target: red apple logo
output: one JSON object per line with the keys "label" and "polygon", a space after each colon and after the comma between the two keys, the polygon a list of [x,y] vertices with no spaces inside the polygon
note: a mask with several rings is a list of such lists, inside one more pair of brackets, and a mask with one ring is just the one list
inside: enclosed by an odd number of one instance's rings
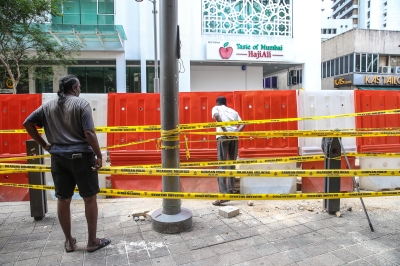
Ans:
{"label": "red apple logo", "polygon": [[227,43],[224,43],[223,47],[220,47],[219,49],[219,53],[222,59],[229,59],[231,57],[233,50],[233,48],[232,47],[228,47],[229,43],[230,42],[225,42]]}

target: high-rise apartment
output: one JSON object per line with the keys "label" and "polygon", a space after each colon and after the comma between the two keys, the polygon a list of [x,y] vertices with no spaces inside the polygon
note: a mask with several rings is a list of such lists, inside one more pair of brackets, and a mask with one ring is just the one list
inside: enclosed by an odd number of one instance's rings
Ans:
{"label": "high-rise apartment", "polygon": [[333,0],[332,9],[332,19],[352,19],[354,28],[386,30],[400,30],[400,16],[398,16],[400,9],[400,0]]}

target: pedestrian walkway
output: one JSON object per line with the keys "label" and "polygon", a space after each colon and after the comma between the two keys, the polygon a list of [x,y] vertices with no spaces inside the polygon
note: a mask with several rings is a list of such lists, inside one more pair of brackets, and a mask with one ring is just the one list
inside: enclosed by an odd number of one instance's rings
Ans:
{"label": "pedestrian walkway", "polygon": [[64,253],[64,237],[57,218],[56,201],[48,201],[49,210],[44,221],[34,222],[30,215],[29,202],[0,203],[0,265],[203,265],[308,265],[400,265],[400,197],[387,197],[385,198],[364,198],[375,232],[371,232],[361,207],[359,199],[341,199],[342,218],[322,212],[322,200],[298,201],[254,201],[254,206],[248,206],[247,201],[232,201],[226,204],[240,208],[240,215],[227,219],[218,215],[219,207],[211,205],[211,201],[182,200],[182,206],[193,211],[193,227],[190,231],[174,235],[160,234],[152,230],[150,220],[135,221],[131,214],[135,211],[149,211],[159,208],[162,203],[162,199],[99,199],[99,208],[98,237],[109,237],[113,241],[108,247],[93,253],[86,253],[86,224],[83,200],[74,200],[72,204],[72,215],[73,235],[77,240],[77,251],[70,253]]}

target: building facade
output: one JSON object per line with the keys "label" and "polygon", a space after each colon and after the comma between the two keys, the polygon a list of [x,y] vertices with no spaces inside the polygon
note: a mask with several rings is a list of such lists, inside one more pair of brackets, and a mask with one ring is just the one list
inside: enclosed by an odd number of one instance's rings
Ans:
{"label": "building facade", "polygon": [[[319,0],[313,0],[306,6],[299,0],[178,0],[178,20],[180,33],[181,49],[179,84],[179,91],[219,91],[305,88],[309,90],[321,90],[321,80],[317,78],[320,73],[321,49],[319,32],[321,28],[320,22],[311,18],[305,18],[303,14],[320,11]],[[58,69],[53,81],[31,80],[28,87],[29,93],[56,92],[58,88],[57,78],[66,73],[77,75],[81,81],[82,93],[132,92],[147,93],[154,92],[153,84],[154,72],[154,42],[153,5],[151,1],[138,2],[130,0],[68,0],[63,11],[63,17],[53,18],[53,22],[43,28],[50,36],[61,42],[63,38],[75,39],[84,45],[77,59],[78,64],[64,69]],[[159,10],[161,1],[157,1],[156,9]],[[157,11],[157,22],[160,23]]]}
{"label": "building facade", "polygon": [[400,10],[400,1],[396,0],[333,0],[332,9],[332,19],[352,19],[354,28],[384,30],[399,30],[400,18],[398,14]]}
{"label": "building facade", "polygon": [[322,42],[322,62],[321,67],[322,89],[328,90],[337,89],[371,89],[376,90],[383,89],[388,90],[393,89],[400,90],[400,31],[358,29],[354,29],[330,39]]}

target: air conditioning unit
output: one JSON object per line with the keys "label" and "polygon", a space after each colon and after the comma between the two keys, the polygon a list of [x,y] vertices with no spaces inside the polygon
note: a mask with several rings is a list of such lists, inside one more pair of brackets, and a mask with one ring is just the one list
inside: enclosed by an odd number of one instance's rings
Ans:
{"label": "air conditioning unit", "polygon": [[379,67],[379,73],[388,74],[392,73],[391,72],[391,67],[389,66],[381,66],[383,67]]}
{"label": "air conditioning unit", "polygon": [[394,69],[394,74],[400,74],[400,66],[396,66]]}
{"label": "air conditioning unit", "polygon": [[290,76],[293,77],[297,77],[297,70],[291,70],[290,72]]}
{"label": "air conditioning unit", "polygon": [[297,83],[297,76],[291,76],[291,83],[292,85],[296,85]]}

